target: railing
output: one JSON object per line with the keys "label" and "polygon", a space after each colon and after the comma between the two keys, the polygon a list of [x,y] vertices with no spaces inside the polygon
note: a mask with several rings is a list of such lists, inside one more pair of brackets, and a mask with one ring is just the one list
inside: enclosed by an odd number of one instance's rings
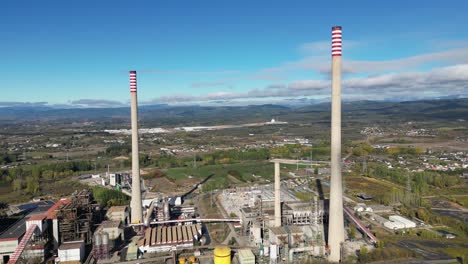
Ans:
{"label": "railing", "polygon": [[[175,223],[194,222],[200,223],[203,222],[241,222],[241,219],[229,218],[190,218],[186,219],[171,220],[159,221],[153,221],[148,224],[166,224]],[[142,223],[138,224],[130,224],[130,226],[134,226],[145,225]]]}
{"label": "railing", "polygon": [[12,256],[8,262],[8,264],[16,264],[19,259],[25,248],[27,243],[28,243],[37,227],[37,225],[36,224],[32,224],[28,229],[24,235],[22,239],[12,255]]}
{"label": "railing", "polygon": [[365,225],[357,218],[349,208],[344,207],[344,211],[349,218],[356,224],[358,228],[366,234],[373,243],[377,243],[379,241]]}

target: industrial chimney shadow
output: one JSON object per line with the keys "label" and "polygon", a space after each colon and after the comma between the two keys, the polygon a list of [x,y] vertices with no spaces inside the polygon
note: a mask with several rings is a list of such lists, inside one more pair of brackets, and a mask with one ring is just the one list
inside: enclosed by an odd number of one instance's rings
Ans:
{"label": "industrial chimney shadow", "polygon": [[187,199],[193,197],[191,196],[193,192],[197,189],[198,189],[198,187],[206,182],[215,175],[213,174],[208,175],[205,179],[204,179],[197,184],[196,185],[195,184],[193,188],[183,195],[182,196],[183,199]]}
{"label": "industrial chimney shadow", "polygon": [[325,199],[324,193],[323,191],[322,184],[320,179],[316,179],[316,183],[317,191],[319,195],[319,199],[323,201],[323,205],[324,207],[323,209],[325,213],[324,214],[323,220],[324,230],[324,235],[326,244],[328,244],[328,229],[329,223],[328,219],[329,215],[329,199]]}
{"label": "industrial chimney shadow", "polygon": [[319,196],[319,198],[320,200],[324,200],[324,195],[322,186],[321,181],[321,180],[317,178],[316,181],[316,185]]}

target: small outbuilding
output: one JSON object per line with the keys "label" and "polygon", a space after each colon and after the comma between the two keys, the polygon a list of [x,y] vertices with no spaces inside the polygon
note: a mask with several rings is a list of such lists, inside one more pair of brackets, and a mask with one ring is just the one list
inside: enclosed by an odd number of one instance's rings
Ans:
{"label": "small outbuilding", "polygon": [[84,259],[85,249],[85,245],[84,241],[73,241],[71,242],[66,242],[62,243],[58,249],[58,258],[60,263],[81,263]]}

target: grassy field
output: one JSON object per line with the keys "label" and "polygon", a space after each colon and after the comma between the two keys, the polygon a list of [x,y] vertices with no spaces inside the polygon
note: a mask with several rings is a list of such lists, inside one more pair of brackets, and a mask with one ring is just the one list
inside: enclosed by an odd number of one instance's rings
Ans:
{"label": "grassy field", "polygon": [[449,188],[447,188],[443,189],[438,192],[438,195],[463,195],[468,194],[468,187],[466,184],[462,186],[457,186]]}
{"label": "grassy field", "polygon": [[173,168],[165,170],[164,172],[169,179],[182,181],[181,180],[192,178],[204,179],[211,176],[207,182],[203,185],[204,191],[231,187],[236,186],[246,185],[252,182],[264,182],[273,179],[273,164],[266,162],[249,162],[247,163],[223,164],[202,166],[195,168],[191,167]]}
{"label": "grassy field", "polygon": [[[466,208],[468,208],[468,196],[454,196],[453,198],[455,199],[457,203]],[[468,193],[468,190],[467,191]]]}
{"label": "grassy field", "polygon": [[385,193],[388,192],[394,188],[401,189],[402,187],[398,185],[385,181],[373,178],[357,176],[353,176],[349,175],[344,177],[344,186],[348,193],[355,195],[355,194],[364,193],[371,195],[375,197],[380,196]]}
{"label": "grassy field", "polygon": [[251,179],[253,173],[254,174],[263,178],[269,179],[273,179],[273,164],[268,162],[249,162],[247,163],[224,164],[216,165],[210,165],[198,167],[195,168],[191,167],[173,168],[165,170],[166,175],[170,178],[175,179],[182,179],[187,178],[190,176],[198,178],[204,178],[212,174],[219,175],[227,175],[229,171],[238,171],[243,178]]}

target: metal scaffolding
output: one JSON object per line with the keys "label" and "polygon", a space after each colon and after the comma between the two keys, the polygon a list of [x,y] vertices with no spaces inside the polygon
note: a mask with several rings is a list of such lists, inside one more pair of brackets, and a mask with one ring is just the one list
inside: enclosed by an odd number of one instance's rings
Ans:
{"label": "metal scaffolding", "polygon": [[95,209],[97,205],[94,200],[92,193],[88,188],[83,190],[74,192],[72,195],[72,201],[61,208],[57,210],[57,217],[59,221],[59,227],[60,241],[62,242],[82,240],[87,244],[92,243],[92,235],[95,218]]}

